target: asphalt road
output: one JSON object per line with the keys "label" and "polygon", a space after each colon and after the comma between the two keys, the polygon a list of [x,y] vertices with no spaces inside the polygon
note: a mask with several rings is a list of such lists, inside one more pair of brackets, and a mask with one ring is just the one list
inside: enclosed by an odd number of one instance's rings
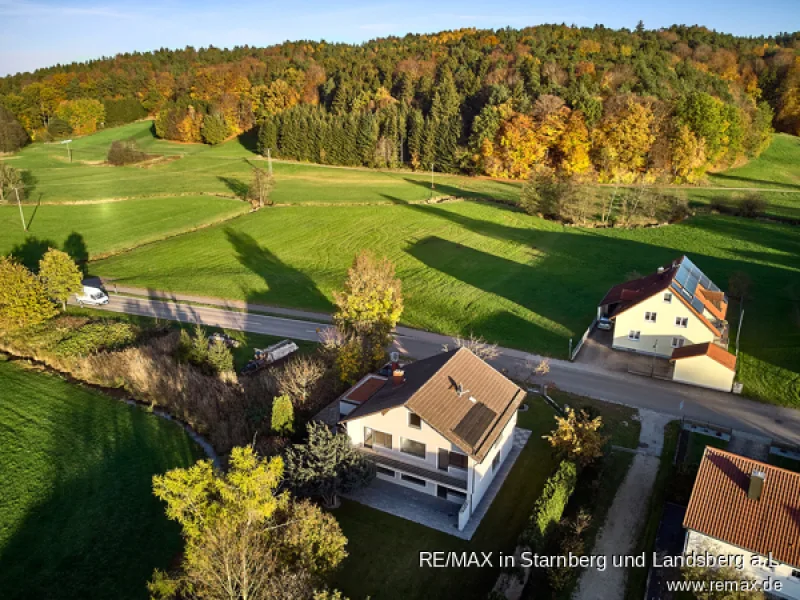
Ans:
{"label": "asphalt road", "polygon": [[[728,428],[764,435],[775,440],[800,446],[800,411],[756,402],[731,394],[623,373],[610,372],[594,366],[551,359],[549,373],[543,379],[568,392],[668,414],[678,418],[682,416]],[[99,308],[110,311],[271,335],[304,340],[318,341],[318,331],[329,326],[329,316],[321,314],[316,322],[309,320],[315,313],[246,305],[185,296],[173,297],[149,291],[150,296],[159,295],[159,299],[125,296],[112,294],[108,305]],[[404,354],[420,359],[440,352],[443,345],[453,345],[453,337],[400,327],[395,334],[394,348]],[[538,356],[514,349],[500,348],[500,356],[491,362],[512,375],[522,374],[527,359],[539,360]],[[277,316],[248,312],[252,308],[302,317]],[[218,307],[187,304],[188,300],[222,304]]]}

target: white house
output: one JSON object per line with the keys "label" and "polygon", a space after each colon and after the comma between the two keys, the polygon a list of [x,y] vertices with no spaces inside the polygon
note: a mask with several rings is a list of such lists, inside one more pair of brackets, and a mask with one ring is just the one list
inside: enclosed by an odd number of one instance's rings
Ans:
{"label": "white house", "polygon": [[[800,600],[800,474],[718,449],[707,447],[699,469],[683,524],[687,531],[684,551],[702,554],[708,551],[719,556],[741,556],[744,567],[743,575],[761,582],[768,581],[779,582],[781,589],[773,588],[770,593],[775,597]],[[773,563],[767,560],[771,554]]]}
{"label": "white house", "polygon": [[379,478],[460,504],[459,529],[463,529],[483,497],[496,472],[511,452],[518,407],[526,396],[523,390],[470,351],[463,348],[442,353],[395,370],[391,377],[367,375],[340,398],[341,421],[353,443],[376,461]]}
{"label": "white house", "polygon": [[729,325],[725,319],[728,305],[727,296],[684,255],[677,260],[659,268],[655,273],[613,286],[600,303],[597,317],[607,317],[613,324],[613,340],[611,348],[670,358],[675,349],[694,344],[713,343],[727,349]]}

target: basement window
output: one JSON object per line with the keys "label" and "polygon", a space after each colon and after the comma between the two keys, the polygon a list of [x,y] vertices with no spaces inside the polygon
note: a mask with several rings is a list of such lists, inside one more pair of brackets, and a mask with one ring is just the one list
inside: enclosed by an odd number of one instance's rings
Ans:
{"label": "basement window", "polygon": [[671,344],[672,348],[680,348],[684,346],[685,340],[681,338],[674,337]]}
{"label": "basement window", "polygon": [[426,487],[426,482],[425,480],[408,475],[404,474],[401,474],[401,480],[405,481],[421,487]]}

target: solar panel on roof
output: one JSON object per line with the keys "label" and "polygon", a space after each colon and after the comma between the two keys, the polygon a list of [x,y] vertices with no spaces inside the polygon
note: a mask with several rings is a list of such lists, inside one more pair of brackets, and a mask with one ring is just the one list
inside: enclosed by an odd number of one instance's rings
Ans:
{"label": "solar panel on roof", "polygon": [[684,286],[685,282],[689,275],[689,271],[685,267],[684,265],[681,265],[675,277],[675,281],[676,281],[682,286]]}
{"label": "solar panel on roof", "polygon": [[698,313],[702,314],[704,306],[702,302],[699,299],[695,298],[691,301],[692,308],[693,307]]}
{"label": "solar panel on roof", "polygon": [[695,273],[691,273],[687,279],[684,285],[685,289],[691,294],[693,295],[696,293],[696,289],[699,281],[699,277]]}

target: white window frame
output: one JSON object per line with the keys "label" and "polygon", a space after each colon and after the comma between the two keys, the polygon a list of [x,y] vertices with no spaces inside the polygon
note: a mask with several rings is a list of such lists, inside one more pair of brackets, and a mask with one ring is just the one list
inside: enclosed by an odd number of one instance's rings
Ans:
{"label": "white window frame", "polygon": [[688,317],[684,317],[676,316],[675,321],[675,326],[679,328],[685,329],[688,328]]}
{"label": "white window frame", "polygon": [[500,464],[501,452],[498,451],[493,458],[492,463],[492,472],[495,473]]}
{"label": "white window frame", "polygon": [[657,312],[647,311],[645,313],[645,321],[651,323],[656,323],[657,316]]}
{"label": "white window frame", "polygon": [[667,304],[671,304],[673,296],[674,295],[670,292],[665,292],[663,296],[663,302]]}
{"label": "white window frame", "polygon": [[[408,415],[407,423],[408,427],[417,430],[421,430],[422,428],[422,422],[421,417],[410,411],[407,413]],[[413,425],[411,421],[412,416],[418,417],[416,418],[419,419],[419,426]]]}
{"label": "white window frame", "polygon": [[633,341],[640,341],[641,331],[630,330],[628,336],[628,340]]}
{"label": "white window frame", "polygon": [[685,338],[673,337],[671,343],[671,347],[674,348],[680,348],[684,346],[685,344]]}

